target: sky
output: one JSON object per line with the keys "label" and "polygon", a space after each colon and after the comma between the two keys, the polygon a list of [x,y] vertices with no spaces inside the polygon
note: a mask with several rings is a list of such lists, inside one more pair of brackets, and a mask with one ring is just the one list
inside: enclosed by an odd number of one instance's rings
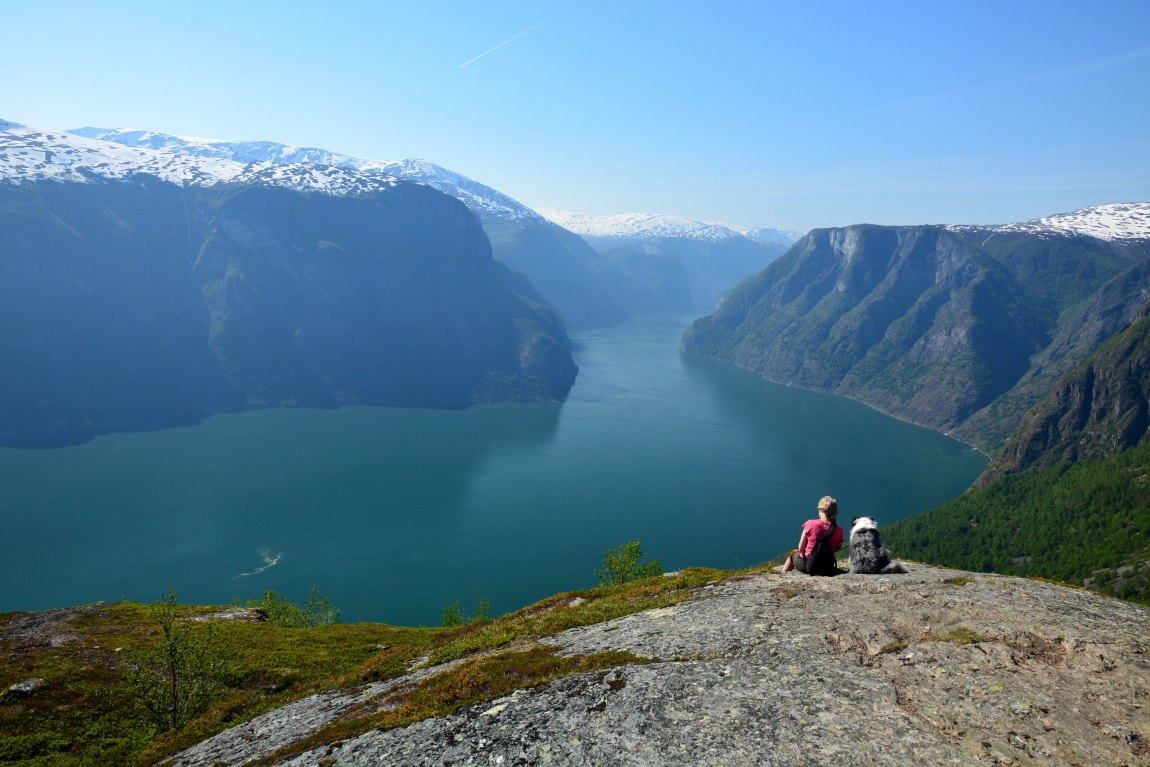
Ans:
{"label": "sky", "polygon": [[244,2],[96,3],[0,0],[0,118],[55,130],[85,126],[145,128],[174,134],[316,146],[370,159],[422,158],[467,175],[530,205],[601,214],[653,211],[712,221],[799,230],[851,224],[1006,223],[1108,202],[1150,201],[1150,2],[650,2]]}

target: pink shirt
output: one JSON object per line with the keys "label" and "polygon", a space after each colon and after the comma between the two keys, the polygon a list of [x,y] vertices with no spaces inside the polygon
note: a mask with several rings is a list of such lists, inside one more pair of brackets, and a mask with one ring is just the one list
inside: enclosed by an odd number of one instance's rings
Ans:
{"label": "pink shirt", "polygon": [[[803,529],[806,535],[805,551],[801,552],[801,557],[808,558],[818,540],[824,535],[831,525],[819,519],[813,519],[803,523]],[[842,544],[844,537],[843,528],[837,525],[828,542],[832,551],[837,551]]]}

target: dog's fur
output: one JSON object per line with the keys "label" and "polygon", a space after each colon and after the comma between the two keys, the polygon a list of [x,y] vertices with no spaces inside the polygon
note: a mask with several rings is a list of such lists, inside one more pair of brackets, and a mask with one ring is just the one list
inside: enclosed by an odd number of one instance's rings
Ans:
{"label": "dog's fur", "polygon": [[888,550],[883,547],[875,519],[869,517],[860,517],[852,520],[849,555],[849,573],[875,574],[908,573],[909,569],[901,563],[892,561]]}

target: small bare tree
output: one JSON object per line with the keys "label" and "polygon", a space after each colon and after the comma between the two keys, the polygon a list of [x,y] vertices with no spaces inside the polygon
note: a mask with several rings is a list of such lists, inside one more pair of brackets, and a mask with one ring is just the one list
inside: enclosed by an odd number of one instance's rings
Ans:
{"label": "small bare tree", "polygon": [[150,606],[151,617],[159,625],[160,639],[155,645],[130,656],[128,677],[136,691],[139,703],[147,716],[161,732],[180,728],[205,710],[218,690],[223,664],[212,650],[219,629],[212,620],[199,625],[179,617],[177,592],[169,590]]}

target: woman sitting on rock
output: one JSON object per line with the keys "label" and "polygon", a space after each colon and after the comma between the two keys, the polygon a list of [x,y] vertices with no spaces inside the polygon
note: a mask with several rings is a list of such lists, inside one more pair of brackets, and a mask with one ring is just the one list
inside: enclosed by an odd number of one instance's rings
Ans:
{"label": "woman sitting on rock", "polygon": [[831,551],[836,552],[842,548],[844,539],[843,529],[837,525],[838,509],[836,499],[826,495],[818,503],[819,518],[809,520],[802,525],[802,532],[797,549],[788,556],[783,565],[782,573],[795,569],[808,575],[808,560],[818,542],[830,531],[827,542]]}

